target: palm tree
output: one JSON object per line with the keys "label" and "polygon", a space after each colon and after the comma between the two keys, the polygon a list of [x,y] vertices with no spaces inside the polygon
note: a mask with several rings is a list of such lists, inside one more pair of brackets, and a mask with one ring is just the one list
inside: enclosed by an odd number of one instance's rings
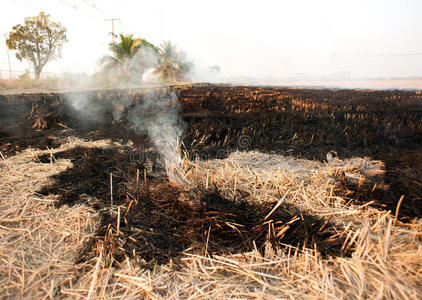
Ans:
{"label": "palm tree", "polygon": [[176,44],[175,46],[169,41],[165,41],[167,42],[163,42],[158,50],[159,55],[157,67],[155,71],[162,80],[167,81],[177,81],[184,80],[186,76],[193,67],[193,63],[187,60],[186,54],[182,51],[177,50]]}
{"label": "palm tree", "polygon": [[155,46],[144,39],[138,38],[134,39],[132,34],[128,35],[120,34],[120,41],[111,43],[109,48],[113,55],[105,56],[100,59],[100,64],[104,66],[106,71],[114,73],[116,72],[117,77],[121,80],[132,81],[140,81],[146,69],[154,66],[157,60],[158,52],[157,48]]}

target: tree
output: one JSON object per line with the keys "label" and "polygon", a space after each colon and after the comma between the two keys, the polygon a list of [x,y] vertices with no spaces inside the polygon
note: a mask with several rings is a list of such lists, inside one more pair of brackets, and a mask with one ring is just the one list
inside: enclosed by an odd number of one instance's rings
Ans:
{"label": "tree", "polygon": [[158,65],[156,69],[156,72],[161,79],[165,81],[176,81],[185,80],[185,77],[193,67],[193,63],[187,60],[186,53],[177,49],[176,45],[174,45],[169,41],[167,41],[162,43],[158,51],[159,52]]}
{"label": "tree", "polygon": [[147,68],[151,68],[156,64],[158,53],[157,48],[146,40],[139,38],[133,38],[133,35],[126,35],[120,34],[120,42],[114,42],[110,44],[109,48],[113,55],[104,57],[100,59],[100,64],[104,65],[106,70],[110,72],[117,71],[117,74],[120,80],[125,80],[133,82],[140,82]]}
{"label": "tree", "polygon": [[51,61],[60,56],[63,44],[68,41],[66,35],[67,29],[60,24],[49,20],[49,15],[47,15],[42,11],[38,16],[25,18],[24,24],[19,24],[13,27],[6,41],[7,46],[11,50],[17,50],[16,56],[20,61],[25,60],[29,61],[33,68],[36,78],[39,78],[42,71],[47,62]]}

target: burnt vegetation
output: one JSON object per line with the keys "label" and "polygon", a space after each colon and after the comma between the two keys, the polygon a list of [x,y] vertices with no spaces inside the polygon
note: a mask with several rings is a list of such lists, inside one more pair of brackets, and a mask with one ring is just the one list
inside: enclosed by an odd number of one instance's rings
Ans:
{"label": "burnt vegetation", "polygon": [[[105,110],[101,122],[80,124],[71,113],[63,109],[61,102],[53,97],[51,101],[36,101],[31,104],[22,104],[21,121],[15,123],[19,130],[3,129],[0,135],[0,150],[7,156],[28,147],[52,147],[61,138],[76,135],[91,139],[111,138],[120,144],[107,148],[76,148],[37,158],[40,163],[52,163],[60,159],[70,159],[74,166],[52,177],[52,184],[39,190],[40,194],[58,194],[57,206],[86,203],[102,213],[102,221],[96,235],[80,252],[77,261],[83,261],[94,255],[101,245],[105,255],[121,262],[126,256],[136,260],[143,266],[153,268],[156,263],[162,264],[178,258],[188,248],[203,254],[240,253],[254,249],[265,252],[265,245],[270,244],[276,248],[289,249],[285,245],[314,248],[323,256],[350,255],[354,245],[344,246],[343,228],[339,228],[328,219],[304,213],[293,205],[283,204],[266,219],[276,203],[253,204],[246,201],[240,196],[236,199],[226,199],[216,187],[188,191],[201,204],[196,209],[179,200],[186,191],[180,186],[172,183],[166,177],[154,178],[144,177],[145,161],[131,158],[132,150],[149,142],[130,131],[125,120],[113,123],[111,108]],[[370,203],[378,209],[395,210],[401,196],[406,195],[398,216],[403,223],[422,216],[420,205],[422,166],[422,96],[419,92],[393,91],[311,90],[194,85],[173,87],[179,94],[183,118],[189,125],[183,140],[183,148],[190,156],[202,159],[223,158],[237,150],[254,150],[325,161],[327,152],[334,150],[343,158],[367,156],[384,162],[386,169],[385,182],[390,187],[385,190],[366,190],[343,182],[339,195],[358,204]],[[133,103],[142,97],[142,91],[92,92],[91,97],[129,97]],[[110,209],[110,172],[112,175],[114,209]],[[249,143],[239,145],[240,136],[249,136]],[[125,146],[128,140],[134,142],[134,146]],[[9,109],[8,105],[1,101],[3,106]]]}
{"label": "burnt vegetation", "polygon": [[374,201],[377,208],[390,210],[395,209],[398,199],[403,195],[407,198],[400,213],[403,218],[422,217],[420,205],[422,190],[419,179],[422,174],[422,96],[420,92],[401,91],[304,90],[269,88],[232,87],[214,87],[205,91],[200,88],[189,89],[181,94],[180,99],[184,105],[185,119],[189,121],[189,131],[185,138],[185,143],[204,157],[217,157],[222,158],[231,152],[239,149],[238,140],[241,135],[248,135],[252,140],[245,150],[256,149],[263,152],[276,153],[303,158],[324,161],[328,152],[335,149],[341,158],[364,157],[383,161],[386,169],[385,179],[391,188],[387,191],[362,192],[357,186],[345,186],[348,196],[359,202]]}
{"label": "burnt vegetation", "polygon": [[[70,158],[74,166],[52,177],[53,184],[42,189],[38,193],[45,195],[52,193],[58,194],[57,206],[85,203],[102,212],[102,221],[96,236],[78,256],[78,261],[85,260],[94,254],[93,249],[103,244],[107,256],[112,255],[119,261],[127,257],[137,260],[145,267],[153,267],[154,263],[168,263],[170,259],[175,260],[188,248],[204,253],[214,254],[240,253],[257,249],[263,252],[267,243],[277,248],[283,244],[298,247],[308,246],[317,250],[323,255],[343,255],[349,253],[349,249],[342,247],[344,240],[341,229],[332,224],[326,219],[304,213],[292,205],[284,205],[267,217],[277,203],[249,203],[243,199],[225,199],[215,187],[208,190],[196,190],[188,192],[188,197],[192,193],[200,199],[200,207],[195,208],[184,202],[179,200],[187,191],[180,186],[172,183],[165,178],[154,178],[140,179],[136,186],[136,167],[123,150],[114,148],[77,148],[57,153],[52,157],[47,154],[36,158],[40,163],[51,163],[59,159]],[[113,173],[113,205],[122,207],[119,216],[111,210],[109,178],[109,173]],[[119,223],[119,233],[117,233],[117,223]]]}

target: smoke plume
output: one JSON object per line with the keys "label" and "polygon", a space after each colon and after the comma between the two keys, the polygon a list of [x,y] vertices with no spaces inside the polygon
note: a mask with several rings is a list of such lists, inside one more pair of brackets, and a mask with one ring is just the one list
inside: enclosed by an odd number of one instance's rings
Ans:
{"label": "smoke plume", "polygon": [[[123,124],[127,123],[134,132],[139,135],[147,135],[149,139],[153,144],[155,149],[158,154],[158,160],[165,168],[168,176],[175,181],[178,181],[175,175],[175,167],[180,166],[182,161],[179,149],[179,142],[186,128],[186,125],[180,115],[181,105],[178,101],[178,96],[174,91],[169,88],[161,88],[136,95],[130,93],[126,90],[119,89],[108,92],[101,92],[93,90],[64,93],[62,99],[64,106],[63,114],[70,117],[78,122],[78,126],[87,129],[92,129],[109,125],[111,121],[111,115],[113,123],[123,121]],[[136,57],[136,59],[144,59],[144,66],[154,62],[155,58],[152,52],[145,51],[142,56]],[[138,72],[131,72],[130,80],[126,85],[130,85],[130,81],[136,82],[141,81],[145,70]],[[119,87],[122,89],[123,83],[119,81]],[[142,64],[135,64],[139,67]]]}
{"label": "smoke plume", "polygon": [[180,116],[181,105],[178,101],[178,97],[174,91],[169,89],[164,92],[158,94],[154,93],[147,94],[142,101],[136,103],[134,109],[129,112],[128,118],[130,126],[137,134],[147,134],[149,138],[153,143],[160,156],[161,161],[164,163],[168,176],[177,182],[177,180],[174,172],[176,167],[180,165],[182,161],[179,149],[179,142],[186,128],[186,124]]}

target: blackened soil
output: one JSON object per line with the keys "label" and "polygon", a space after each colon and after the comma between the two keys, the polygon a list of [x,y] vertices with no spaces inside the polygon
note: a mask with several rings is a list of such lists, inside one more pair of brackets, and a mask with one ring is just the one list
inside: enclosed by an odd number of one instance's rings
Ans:
{"label": "blackened soil", "polygon": [[[282,206],[268,219],[263,219],[276,203],[257,206],[239,199],[224,199],[217,190],[200,191],[202,202],[201,210],[193,209],[177,200],[182,192],[181,187],[171,185],[165,177],[143,180],[144,161],[137,153],[136,147],[144,148],[150,142],[136,135],[129,129],[126,119],[114,124],[109,118],[113,114],[109,111],[104,112],[105,119],[100,123],[79,124],[76,118],[54,105],[19,105],[15,114],[12,105],[1,110],[0,147],[3,155],[8,156],[29,147],[42,149],[59,146],[62,137],[73,136],[94,140],[108,138],[125,144],[131,139],[135,147],[86,148],[81,147],[54,154],[54,158],[47,155],[39,158],[41,163],[54,163],[54,159],[66,158],[72,160],[72,167],[52,177],[53,183],[39,191],[43,194],[52,193],[58,195],[57,205],[72,205],[83,202],[100,211],[103,223],[96,236],[80,254],[80,260],[87,259],[101,242],[107,252],[119,261],[126,256],[138,259],[140,264],[150,266],[157,262],[164,263],[179,256],[188,247],[200,253],[238,253],[251,250],[255,246],[264,252],[266,242],[278,247],[285,245],[315,247],[323,255],[349,255],[351,250],[342,249],[343,237],[342,228],[338,228],[327,220],[303,213],[293,206]],[[422,217],[421,203],[422,187],[422,96],[419,92],[389,91],[372,92],[345,90],[295,90],[291,89],[194,85],[176,88],[182,107],[181,115],[188,126],[183,140],[185,149],[192,157],[197,156],[201,159],[222,158],[237,150],[256,150],[324,161],[327,151],[336,150],[341,158],[360,157],[364,156],[383,161],[386,167],[385,183],[391,187],[386,190],[362,191],[358,187],[343,185],[343,191],[353,202],[365,204],[369,201],[378,209],[395,211],[401,195],[405,197],[399,212],[399,219],[405,222]],[[117,206],[120,206],[120,234],[116,234]],[[110,210],[111,201],[110,173],[112,177],[114,209]],[[139,188],[135,184],[137,168],[141,173]],[[112,97],[120,97],[119,91]]]}
{"label": "blackened soil", "polygon": [[[51,155],[47,154],[38,157],[39,163],[53,163],[59,159],[70,159],[73,166],[52,177],[52,184],[41,189],[38,193],[59,195],[56,205],[73,205],[84,203],[99,211],[102,217],[101,225],[96,235],[79,254],[78,261],[83,261],[94,254],[99,242],[105,245],[111,255],[118,261],[130,256],[146,267],[151,267],[156,263],[167,263],[171,259],[176,261],[186,249],[202,254],[206,251],[210,254],[240,253],[257,249],[263,252],[267,243],[276,248],[284,248],[283,243],[299,248],[305,246],[315,248],[324,256],[350,255],[350,249],[341,249],[344,239],[341,235],[342,228],[338,228],[325,219],[303,213],[293,206],[289,205],[281,206],[269,219],[265,219],[276,203],[252,204],[241,199],[229,200],[221,196],[218,190],[192,191],[203,201],[199,208],[194,208],[179,200],[181,193],[185,193],[182,187],[169,183],[166,178],[147,178],[146,184],[143,176],[143,165],[132,162],[126,148],[114,146],[107,148],[92,148],[78,147]],[[111,210],[111,195],[110,174],[113,174],[113,206],[120,206],[120,235],[110,238],[109,232],[117,229],[117,217],[115,210]],[[136,185],[136,171],[138,167],[140,171],[139,186]]]}
{"label": "blackened soil", "polygon": [[125,178],[134,174],[130,172],[134,169],[127,151],[114,147],[100,148],[77,147],[61,152],[55,153],[52,158],[49,153],[38,157],[40,163],[50,163],[60,159],[70,159],[74,167],[51,177],[54,181],[52,184],[41,189],[39,193],[44,195],[53,194],[58,194],[59,198],[56,205],[60,206],[64,204],[71,205],[80,203],[84,203],[90,198],[95,209],[100,209],[111,205],[111,181],[114,189],[113,202],[118,205],[124,203],[123,198],[126,192]]}

